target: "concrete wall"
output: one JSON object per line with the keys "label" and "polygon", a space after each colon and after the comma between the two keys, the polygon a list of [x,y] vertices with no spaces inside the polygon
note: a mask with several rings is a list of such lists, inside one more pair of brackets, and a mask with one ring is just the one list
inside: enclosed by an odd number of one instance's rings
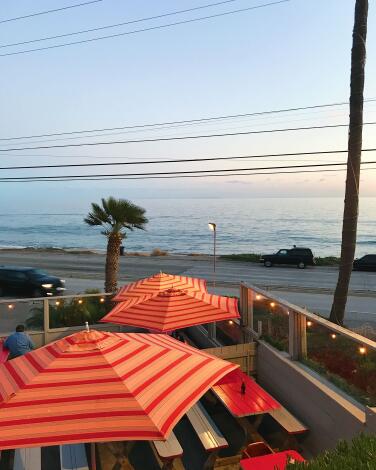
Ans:
{"label": "concrete wall", "polygon": [[338,393],[335,387],[327,383],[315,374],[308,371],[298,363],[290,360],[285,353],[280,352],[264,342],[260,341],[257,350],[257,375],[259,383],[264,387],[291,412],[307,426],[310,430],[304,442],[304,446],[314,455],[327,449],[335,446],[339,439],[350,439],[360,432],[374,432],[376,426],[375,409],[367,408],[367,416],[368,426],[366,422],[366,415],[364,407],[355,403],[351,398],[347,399],[344,393]]}

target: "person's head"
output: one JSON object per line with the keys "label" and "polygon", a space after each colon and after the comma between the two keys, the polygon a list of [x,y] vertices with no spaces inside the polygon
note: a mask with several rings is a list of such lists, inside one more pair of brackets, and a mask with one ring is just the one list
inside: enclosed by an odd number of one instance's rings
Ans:
{"label": "person's head", "polygon": [[16,326],[16,332],[24,332],[25,330],[25,329],[24,325],[20,324]]}

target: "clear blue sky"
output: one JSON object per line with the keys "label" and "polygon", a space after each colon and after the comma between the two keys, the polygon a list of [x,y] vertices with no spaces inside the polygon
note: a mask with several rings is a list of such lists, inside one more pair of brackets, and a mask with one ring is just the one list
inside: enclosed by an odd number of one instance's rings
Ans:
{"label": "clear blue sky", "polygon": [[[64,48],[0,58],[2,72],[0,76],[0,137],[5,137],[196,118],[343,101],[348,99],[354,0],[292,0],[287,3],[200,22]],[[26,206],[39,209],[42,200],[46,212],[53,207],[65,210],[85,210],[89,201],[111,194],[120,197],[167,197],[342,196],[344,191],[344,173],[311,174],[174,180],[170,181],[144,181],[0,184],[0,212]],[[97,157],[189,157],[306,151],[347,148],[347,130],[336,129],[203,140],[56,150],[18,153],[35,157],[2,156],[2,165],[101,161]],[[0,45],[120,22],[211,3],[211,0],[157,1],[104,0],[89,6],[1,24]],[[347,122],[348,108],[340,107],[322,111],[299,112],[263,118],[240,119],[203,126],[121,134],[104,138],[139,138],[283,127],[293,127]],[[324,157],[277,158],[265,160],[167,166],[129,167],[123,170],[136,172],[212,168],[267,166],[309,162],[342,161],[346,156]],[[239,0],[223,6],[81,36],[76,39],[131,30],[266,3],[266,0]],[[81,2],[72,0],[16,0],[2,0],[0,16],[4,19]],[[374,2],[370,2],[366,88],[365,98],[376,97],[376,11]],[[376,171],[363,172],[361,192],[363,196],[376,196]],[[365,130],[364,147],[376,147],[375,127],[370,126]],[[366,105],[365,120],[376,120],[376,102]],[[121,168],[111,167],[106,169],[88,169],[87,173],[122,172]],[[52,174],[57,172],[39,170],[34,172],[20,171],[16,175]],[[0,53],[34,47],[34,45],[0,49]],[[78,170],[62,169],[60,174],[76,174]],[[376,160],[376,153],[365,156],[367,160]],[[45,155],[70,156],[64,159]],[[0,175],[15,176],[3,170]],[[87,155],[93,158],[70,158]],[[65,42],[58,39],[47,44]]]}

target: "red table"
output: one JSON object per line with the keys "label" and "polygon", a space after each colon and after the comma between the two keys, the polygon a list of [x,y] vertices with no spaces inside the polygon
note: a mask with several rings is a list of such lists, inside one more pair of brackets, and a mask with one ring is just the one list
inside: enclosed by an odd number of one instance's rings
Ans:
{"label": "red table", "polygon": [[[224,377],[211,388],[215,394],[223,403],[233,416],[238,417],[242,417],[251,415],[264,414],[276,409],[281,408],[281,405],[275,400],[261,387],[250,377],[244,373],[239,368]],[[245,394],[240,393],[243,381],[245,385]]]}
{"label": "red table", "polygon": [[293,450],[289,450],[285,451],[252,458],[244,459],[240,461],[241,468],[244,470],[285,470],[287,463],[287,459],[289,458],[292,464],[291,458],[297,462],[304,462],[305,460],[299,453]]}

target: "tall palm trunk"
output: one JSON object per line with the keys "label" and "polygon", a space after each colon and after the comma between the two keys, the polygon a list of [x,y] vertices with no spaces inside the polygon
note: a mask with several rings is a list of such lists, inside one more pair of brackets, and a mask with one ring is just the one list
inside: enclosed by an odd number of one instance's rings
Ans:
{"label": "tall palm trunk", "polygon": [[363,95],[365,75],[366,45],[368,6],[368,0],[356,0],[351,61],[351,71],[350,118],[348,144],[348,158],[342,234],[341,259],[338,279],[330,315],[330,320],[341,325],[344,318],[350,280],[355,253],[357,229],[359,197],[359,189],[363,119]]}
{"label": "tall palm trunk", "polygon": [[110,293],[116,292],[117,288],[117,275],[119,267],[119,255],[122,238],[119,233],[110,233],[108,236],[107,250],[105,272],[105,292]]}

